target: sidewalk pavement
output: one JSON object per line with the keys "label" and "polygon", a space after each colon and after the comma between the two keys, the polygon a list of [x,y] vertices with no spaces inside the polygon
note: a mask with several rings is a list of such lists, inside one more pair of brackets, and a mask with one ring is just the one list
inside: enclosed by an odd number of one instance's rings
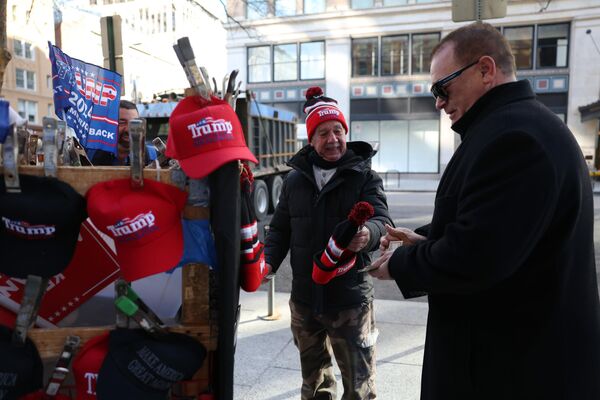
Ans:
{"label": "sidewalk pavement", "polygon": [[[289,293],[275,292],[274,307],[281,317],[276,320],[267,320],[261,319],[268,314],[268,291],[258,291],[253,293],[240,292],[241,313],[235,358],[234,387],[234,400],[283,400],[300,398],[301,375],[298,352],[293,342],[290,329]],[[419,400],[420,382],[428,307],[427,303],[406,301],[374,300],[376,325],[380,332],[377,344],[377,362],[376,381],[378,400]],[[338,380],[338,399],[343,391],[339,370],[336,365],[336,373]]]}

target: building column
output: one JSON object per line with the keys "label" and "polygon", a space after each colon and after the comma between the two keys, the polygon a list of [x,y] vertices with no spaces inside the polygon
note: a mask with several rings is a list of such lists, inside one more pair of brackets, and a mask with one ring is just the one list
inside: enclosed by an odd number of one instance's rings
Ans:
{"label": "building column", "polygon": [[327,39],[325,56],[326,60],[326,86],[325,95],[338,101],[338,106],[347,118],[350,116],[350,92],[351,56],[351,37]]}

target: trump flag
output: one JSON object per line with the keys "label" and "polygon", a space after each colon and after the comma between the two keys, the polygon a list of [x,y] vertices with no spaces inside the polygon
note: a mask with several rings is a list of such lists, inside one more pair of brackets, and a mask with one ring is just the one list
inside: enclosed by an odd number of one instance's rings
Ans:
{"label": "trump flag", "polygon": [[50,58],[52,66],[52,78],[54,95],[55,113],[60,119],[64,119],[69,127],[73,128],[80,143],[87,149],[98,149],[116,153],[117,141],[119,105],[122,77],[117,73],[70,57],[48,41]]}

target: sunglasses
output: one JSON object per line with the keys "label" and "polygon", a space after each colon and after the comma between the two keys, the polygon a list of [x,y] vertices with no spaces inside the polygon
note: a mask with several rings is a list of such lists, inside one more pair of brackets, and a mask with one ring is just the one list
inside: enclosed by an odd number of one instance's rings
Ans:
{"label": "sunglasses", "polygon": [[437,101],[438,97],[444,100],[447,100],[449,96],[447,92],[444,87],[451,81],[461,75],[465,70],[478,63],[479,59],[465,66],[432,84],[431,91],[433,96]]}

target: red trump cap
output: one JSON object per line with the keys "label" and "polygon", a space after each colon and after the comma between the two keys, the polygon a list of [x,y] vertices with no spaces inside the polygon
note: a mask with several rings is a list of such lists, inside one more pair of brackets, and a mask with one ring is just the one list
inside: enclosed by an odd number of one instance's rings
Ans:
{"label": "red trump cap", "polygon": [[219,167],[231,161],[238,160],[245,160],[257,163],[255,156],[251,153],[246,144],[241,124],[235,112],[227,102],[213,96],[210,101],[198,96],[191,96],[180,101],[172,113],[169,120],[169,133],[167,141],[166,155],[177,160],[188,177],[195,178],[203,178]]}
{"label": "red trump cap", "polygon": [[95,226],[114,240],[122,275],[127,281],[131,281],[166,271],[177,265],[183,253],[183,238],[181,214],[186,202],[187,194],[173,186],[150,180],[145,178],[143,189],[132,189],[128,178],[97,183],[86,194],[88,205],[88,214]]}

